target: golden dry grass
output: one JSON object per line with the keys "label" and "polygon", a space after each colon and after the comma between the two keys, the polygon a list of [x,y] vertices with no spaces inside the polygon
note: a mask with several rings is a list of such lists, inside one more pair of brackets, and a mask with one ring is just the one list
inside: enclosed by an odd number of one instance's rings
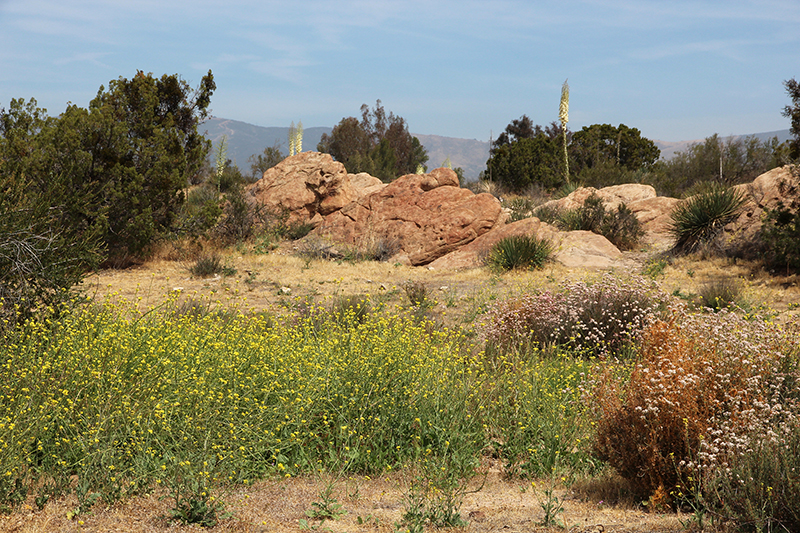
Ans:
{"label": "golden dry grass", "polygon": [[[20,533],[71,532],[79,533],[123,532],[137,533],[202,531],[200,527],[172,522],[164,518],[170,507],[169,499],[161,499],[163,494],[155,493],[150,496],[136,498],[107,507],[96,505],[91,512],[70,521],[66,513],[76,506],[74,496],[48,505],[41,511],[33,511],[29,505],[19,513],[0,517],[0,531]],[[245,489],[238,489],[227,495],[228,508],[235,516],[219,523],[212,531],[259,533],[273,532],[284,533],[303,531],[299,521],[307,518],[305,513],[331,480],[305,477],[262,481]],[[462,517],[468,521],[467,527],[450,529],[455,533],[512,532],[556,532],[565,530],[555,527],[547,528],[541,525],[544,515],[539,503],[544,499],[542,491],[534,489],[528,481],[504,479],[497,468],[490,468],[480,491],[467,495],[461,510]],[[403,495],[408,481],[401,472],[374,479],[362,477],[335,480],[333,495],[347,513],[335,521],[325,521],[320,529],[335,532],[394,532],[403,512]],[[610,505],[596,498],[580,496],[560,487],[554,492],[564,503],[564,511],[560,516],[570,532],[596,532],[599,524],[608,532],[676,532],[684,530],[680,522],[689,520],[689,515],[648,513],[628,505]],[[475,479],[473,483],[475,489],[484,479]],[[311,521],[310,525],[319,525],[319,521]]]}

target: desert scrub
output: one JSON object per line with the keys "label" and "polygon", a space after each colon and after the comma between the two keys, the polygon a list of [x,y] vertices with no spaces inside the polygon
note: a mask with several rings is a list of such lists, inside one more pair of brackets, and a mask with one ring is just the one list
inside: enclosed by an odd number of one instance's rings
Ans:
{"label": "desert scrub", "polygon": [[501,239],[492,247],[486,259],[486,263],[491,267],[500,271],[507,271],[517,269],[524,269],[531,270],[541,268],[554,252],[554,246],[549,240],[532,235],[515,235]]}
{"label": "desert scrub", "polygon": [[585,355],[610,354],[621,354],[635,342],[645,325],[663,309],[667,298],[653,281],[641,277],[619,278],[609,274],[594,283],[578,282],[565,284],[557,291],[545,291],[526,295],[498,303],[488,312],[485,333],[488,351],[519,351],[524,352],[536,347],[560,346]]}
{"label": "desert scrub", "polygon": [[[788,206],[781,203],[772,210],[766,210],[762,232],[762,238],[767,251],[766,257],[767,263],[776,268],[781,268],[787,271],[800,271],[800,202],[796,199]],[[781,190],[782,195],[789,191]]]}
{"label": "desert scrub", "polygon": [[679,494],[687,498],[688,488],[695,487],[703,472],[719,473],[730,467],[733,460],[753,443],[753,437],[762,439],[782,430],[785,424],[796,417],[798,344],[796,333],[756,318],[745,317],[722,310],[715,314],[691,314],[682,306],[675,306],[669,319],[649,324],[641,338],[640,355],[629,378],[614,374],[610,364],[595,388],[594,405],[597,412],[597,431],[594,449],[597,457],[607,462],[632,484],[643,498],[653,497],[670,504]]}
{"label": "desert scrub", "polygon": [[615,210],[607,210],[602,199],[594,193],[585,199],[581,207],[574,209],[561,209],[557,207],[544,205],[534,211],[534,215],[544,222],[554,225],[563,231],[572,231],[581,230],[590,231],[604,236],[617,247],[624,250],[634,249],[638,244],[644,232],[637,217],[624,203],[620,203]]}
{"label": "desert scrub", "polygon": [[365,314],[363,321],[331,319],[324,328],[309,320],[277,322],[264,316],[227,313],[176,314],[173,300],[143,314],[132,305],[110,303],[77,309],[56,322],[30,322],[0,348],[0,362],[5,379],[0,382],[0,470],[5,473],[0,491],[3,505],[12,506],[27,494],[46,498],[45,488],[56,486],[77,494],[84,512],[97,499],[110,502],[160,485],[175,490],[184,486],[213,487],[248,482],[267,475],[288,475],[334,466],[349,472],[378,473],[418,459],[445,453],[449,441],[474,454],[484,446],[485,377],[466,339],[453,331],[432,331],[405,315]]}
{"label": "desert scrub", "polygon": [[675,249],[682,252],[693,252],[698,250],[702,245],[711,243],[721,235],[724,226],[734,220],[739,214],[746,199],[743,193],[735,188],[724,188],[717,186],[707,191],[688,198],[677,205],[671,214],[671,223],[670,230],[675,240]]}

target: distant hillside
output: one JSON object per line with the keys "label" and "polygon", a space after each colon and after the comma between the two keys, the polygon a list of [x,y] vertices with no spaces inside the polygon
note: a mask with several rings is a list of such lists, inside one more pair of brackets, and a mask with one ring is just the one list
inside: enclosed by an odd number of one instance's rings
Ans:
{"label": "distant hillside", "polygon": [[[248,158],[252,155],[262,153],[265,148],[278,145],[284,154],[288,154],[288,127],[262,127],[239,121],[221,118],[211,118],[202,124],[199,129],[213,142],[215,148],[223,135],[227,135],[228,149],[228,157],[246,174],[249,170]],[[466,178],[471,181],[477,180],[481,171],[485,170],[489,152],[489,142],[485,141],[411,133],[417,137],[426,149],[429,156],[428,169],[439,167],[449,157],[453,167],[462,167]],[[661,158],[667,160],[673,157],[676,152],[684,151],[693,144],[705,142],[701,140],[696,140],[675,142],[654,140],[655,145],[661,150]],[[304,151],[315,150],[323,133],[331,133],[332,127],[312,127],[304,129],[303,144]],[[754,135],[762,141],[777,136],[780,143],[792,137],[788,129],[778,131],[746,135]]]}
{"label": "distant hillside", "polygon": [[[223,135],[227,136],[228,156],[245,174],[249,169],[248,159],[252,155],[262,153],[265,148],[278,145],[284,154],[288,156],[288,127],[262,127],[239,121],[215,117],[204,122],[199,128],[216,147]],[[453,167],[460,167],[464,169],[465,177],[471,180],[477,180],[479,173],[484,170],[488,154],[488,142],[431,135],[411,134],[419,138],[429,155],[428,169],[437,168],[449,157]],[[303,151],[315,150],[323,133],[331,133],[332,127],[305,127],[303,138]]]}

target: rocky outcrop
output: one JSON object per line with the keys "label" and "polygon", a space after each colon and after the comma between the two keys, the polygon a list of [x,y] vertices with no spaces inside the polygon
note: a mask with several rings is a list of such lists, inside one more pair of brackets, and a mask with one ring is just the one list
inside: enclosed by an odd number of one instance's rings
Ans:
{"label": "rocky outcrop", "polygon": [[741,213],[737,220],[725,226],[725,232],[731,241],[747,242],[753,239],[760,232],[765,211],[776,209],[781,202],[788,207],[794,200],[800,200],[800,178],[795,168],[789,165],[773,169],[757,177],[752,183],[735,186],[746,198]]}
{"label": "rocky outcrop", "polygon": [[534,235],[542,238],[546,237],[552,239],[559,233],[556,229],[534,217],[530,217],[509,224],[501,225],[480,236],[468,244],[432,262],[430,266],[435,269],[454,269],[478,267],[484,264],[485,257],[496,243],[507,237],[523,235]]}
{"label": "rocky outcrop", "polygon": [[[430,265],[434,268],[463,268],[480,266],[492,246],[502,238],[514,235],[534,235],[551,239],[556,247],[555,260],[568,267],[609,268],[621,265],[623,254],[602,236],[586,231],[561,232],[533,217],[509,224],[498,200],[488,193],[477,194],[459,187],[458,177],[452,170],[441,168],[424,175],[405,175],[387,185],[368,174],[348,174],[344,166],[326,154],[306,152],[288,158],[263,174],[263,178],[248,188],[251,198],[269,209],[288,213],[289,222],[309,222],[316,226],[310,237],[323,238],[337,245],[357,247],[363,244],[384,241],[387,249],[398,250],[391,259],[413,265]],[[660,248],[671,246],[670,216],[679,200],[657,196],[654,187],[638,184],[625,184],[600,189],[580,188],[564,198],[549,202],[543,205],[567,210],[579,208],[592,193],[601,198],[609,211],[624,203],[637,216],[645,231],[647,244]],[[763,211],[775,208],[781,200],[788,204],[800,194],[800,182],[790,166],[775,169],[760,176],[752,183],[738,186],[748,199],[740,217],[725,228],[729,238],[752,239],[760,229]]]}
{"label": "rocky outcrop", "polygon": [[358,189],[354,187],[344,165],[333,160],[330,155],[316,152],[304,152],[287,158],[277,165],[265,171],[262,178],[248,187],[247,191],[254,201],[275,212],[287,212],[289,223],[311,223],[315,225],[322,223],[323,217],[340,209],[359,197]]}
{"label": "rocky outcrop", "polygon": [[450,169],[439,168],[426,175],[407,175],[399,178],[379,190],[365,195],[326,217],[321,225],[314,230],[313,234],[338,243],[355,246],[366,237],[373,241],[377,238],[392,242],[399,250],[394,260],[416,265],[425,265],[450,252],[471,242],[494,227],[504,222],[501,206],[497,199],[488,194],[475,194],[468,190],[460,188],[457,175]]}

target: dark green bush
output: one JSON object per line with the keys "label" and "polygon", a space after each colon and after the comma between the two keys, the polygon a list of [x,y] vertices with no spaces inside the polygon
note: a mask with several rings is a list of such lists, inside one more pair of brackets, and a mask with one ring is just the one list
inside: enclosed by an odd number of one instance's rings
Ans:
{"label": "dark green bush", "polygon": [[635,214],[624,204],[620,204],[616,210],[605,214],[599,232],[620,249],[625,250],[630,250],[637,247],[644,233],[641,224]]}
{"label": "dark green bush", "polygon": [[549,240],[530,235],[517,235],[502,239],[493,246],[486,259],[487,265],[502,271],[517,269],[534,269],[541,268],[554,252],[554,247]]}
{"label": "dark green bush", "polygon": [[670,230],[675,239],[675,249],[682,252],[690,252],[697,251],[702,245],[711,243],[720,236],[725,225],[736,219],[746,199],[743,193],[736,189],[732,188],[713,187],[707,192],[695,195],[680,203],[673,211],[671,215],[671,226]]}
{"label": "dark green bush", "polygon": [[573,231],[580,230],[591,231],[604,236],[618,248],[628,250],[636,247],[644,233],[640,223],[634,213],[624,204],[620,204],[616,211],[606,211],[603,200],[595,194],[591,194],[584,202],[583,206],[577,209],[561,209],[549,206],[543,206],[534,211],[534,215],[544,222],[554,225],[563,231]]}
{"label": "dark green bush", "polygon": [[784,268],[788,271],[800,271],[800,203],[795,199],[788,208],[781,203],[774,209],[766,212],[762,233],[762,237],[767,250],[767,262],[775,268]]}
{"label": "dark green bush", "polygon": [[232,267],[226,266],[224,264],[218,255],[213,254],[208,256],[204,256],[198,259],[193,266],[189,269],[192,274],[199,277],[208,277],[218,274],[222,274],[227,276],[235,274],[236,270]]}

